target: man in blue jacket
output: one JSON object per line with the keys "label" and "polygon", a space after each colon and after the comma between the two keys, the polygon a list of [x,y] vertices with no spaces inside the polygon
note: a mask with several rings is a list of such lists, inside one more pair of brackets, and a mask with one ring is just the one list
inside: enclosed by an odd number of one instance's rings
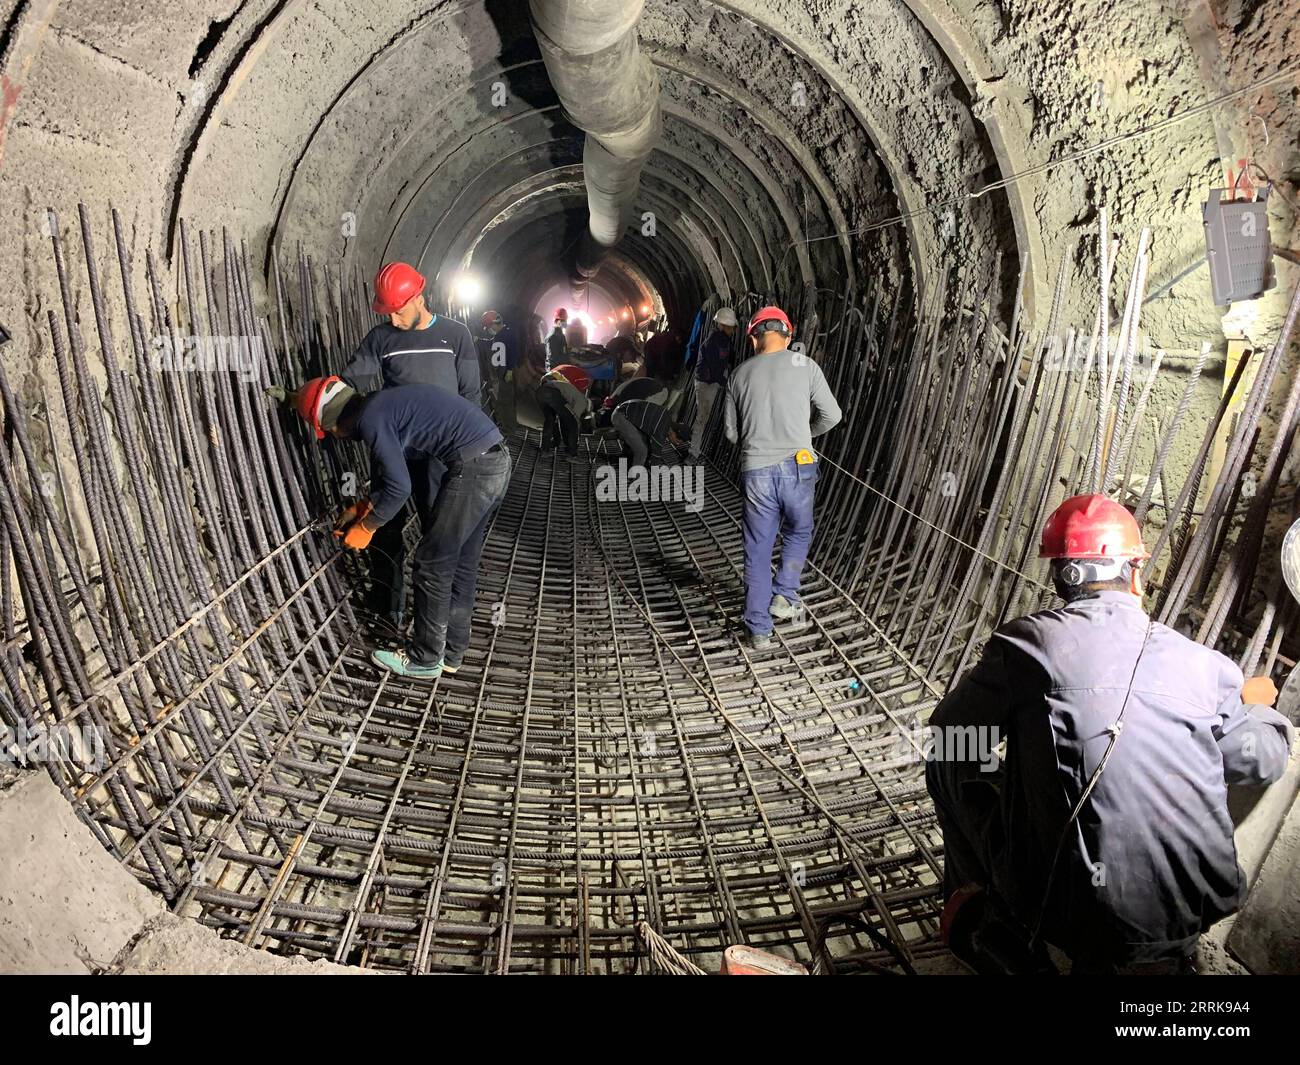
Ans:
{"label": "man in blue jacket", "polygon": [[[925,774],[944,835],[946,904],[943,925],[952,951],[979,969],[994,955],[1033,965],[1050,943],[1071,957],[1076,972],[1187,971],[1199,934],[1240,907],[1245,894],[1226,797],[1230,785],[1269,785],[1284,773],[1294,732],[1288,721],[1269,707],[1277,691],[1266,677],[1247,682],[1231,660],[1151,620],[1143,610],[1140,566],[1146,555],[1137,524],[1125,508],[1101,495],[1070,498],[1051,516],[1043,532],[1040,556],[1050,559],[1054,586],[1066,605],[1014,620],[993,633],[979,662],[944,698],[928,721],[934,746]],[[1004,760],[991,752],[1005,740]]]}
{"label": "man in blue jacket", "polygon": [[731,352],[732,338],[738,325],[738,319],[732,307],[721,307],[714,316],[713,321],[716,327],[697,353],[694,378],[695,382],[696,411],[690,445],[690,459],[697,460],[702,456],[704,436],[719,395],[725,387]]}
{"label": "man in blue jacket", "polygon": [[[370,452],[371,498],[347,508],[336,529],[347,549],[361,551],[369,547],[377,531],[400,518],[409,498],[415,501],[423,534],[414,554],[415,616],[413,636],[405,647],[373,652],[375,663],[403,676],[428,680],[459,669],[468,647],[479,563],[487,530],[506,493],[511,475],[511,459],[496,425],[474,403],[433,385],[401,385],[362,397],[336,376],[308,382],[295,394],[298,411],[321,438],[325,434],[365,442]],[[438,470],[437,477],[412,478],[412,470]]]}

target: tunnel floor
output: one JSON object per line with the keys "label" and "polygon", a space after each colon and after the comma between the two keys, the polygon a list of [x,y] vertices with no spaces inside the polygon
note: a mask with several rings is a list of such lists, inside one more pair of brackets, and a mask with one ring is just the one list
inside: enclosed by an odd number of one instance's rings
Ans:
{"label": "tunnel floor", "polygon": [[[753,653],[737,639],[743,600],[738,495],[711,469],[698,513],[677,502],[596,502],[592,480],[606,442],[587,437],[576,460],[539,452],[536,432],[521,431],[510,441],[516,472],[485,546],[472,646],[463,669],[432,684],[381,674],[368,662],[371,638],[354,630],[278,759],[281,781],[263,789],[271,817],[244,806],[249,849],[227,818],[204,876],[182,903],[205,922],[254,945],[397,971],[648,972],[648,943],[668,943],[682,959],[716,972],[722,947],[743,942],[826,968],[905,971],[936,951],[939,851],[920,761],[907,739],[906,720],[934,701],[922,678],[881,643],[868,620],[811,563],[807,576],[808,622],[803,628],[778,627],[773,649]],[[282,829],[279,850],[264,833]]]}

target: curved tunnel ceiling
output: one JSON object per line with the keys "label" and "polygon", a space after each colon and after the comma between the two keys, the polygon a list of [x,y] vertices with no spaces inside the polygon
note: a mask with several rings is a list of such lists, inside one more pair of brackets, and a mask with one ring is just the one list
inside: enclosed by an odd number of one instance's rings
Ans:
{"label": "curved tunnel ceiling", "polygon": [[[502,302],[521,296],[508,272],[480,259],[489,248],[505,248],[501,262],[520,262],[537,216],[558,214],[544,245],[562,256],[586,224],[581,192],[581,132],[567,122],[547,78],[523,5],[477,3],[377,4],[366,26],[349,28],[348,59],[331,57],[320,77],[307,83],[265,68],[278,62],[266,47],[231,82],[218,126],[210,122],[179,194],[179,215],[193,214],[234,192],[231,173],[213,160],[243,157],[244,208],[268,247],[299,241],[327,256],[341,255],[367,275],[382,259],[409,258],[444,287],[466,265],[489,276]],[[914,279],[939,238],[924,225],[894,226],[855,241],[843,232],[921,206],[917,160],[890,158],[845,70],[797,43],[790,25],[756,4],[648,3],[640,28],[643,51],[656,66],[663,87],[664,137],[646,167],[638,209],[656,214],[653,237],[631,227],[624,253],[659,289],[685,299],[817,284],[836,289],[864,275]],[[994,165],[960,99],[920,85],[925,107],[953,137],[963,173],[982,172]],[[905,7],[887,12],[927,58],[919,71],[903,52],[871,55],[878,76],[900,83],[933,76],[944,67],[938,47]],[[1013,229],[995,226],[997,205],[980,202],[969,218],[971,245],[1018,263]],[[311,39],[286,8],[264,35]],[[275,138],[262,138],[268,112],[282,115]],[[694,310],[683,303],[670,308],[677,317]],[[869,53],[869,38],[853,42]]]}

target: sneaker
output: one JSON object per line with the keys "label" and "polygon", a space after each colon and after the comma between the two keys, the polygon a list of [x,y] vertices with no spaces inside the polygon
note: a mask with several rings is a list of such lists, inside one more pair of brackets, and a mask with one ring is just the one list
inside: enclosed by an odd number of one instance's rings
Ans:
{"label": "sneaker", "polygon": [[449,674],[456,674],[463,664],[461,661],[452,661],[444,658],[442,665],[442,672]]}
{"label": "sneaker", "polygon": [[747,638],[748,646],[753,650],[765,650],[770,648],[773,643],[773,638],[771,633],[754,633],[750,632]]}
{"label": "sneaker", "polygon": [[803,604],[799,602],[792,602],[785,597],[779,594],[773,597],[769,610],[770,615],[775,618],[783,620],[796,619],[803,615]]}
{"label": "sneaker", "polygon": [[372,652],[371,659],[375,664],[398,675],[414,679],[436,679],[442,674],[444,667],[441,661],[431,665],[424,665],[413,662],[406,650],[377,650]]}

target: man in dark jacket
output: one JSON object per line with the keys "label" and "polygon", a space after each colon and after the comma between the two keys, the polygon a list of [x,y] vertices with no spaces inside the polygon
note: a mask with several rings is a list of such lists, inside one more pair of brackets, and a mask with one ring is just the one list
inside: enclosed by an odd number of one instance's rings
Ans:
{"label": "man in dark jacket", "polygon": [[[435,385],[476,405],[481,405],[481,378],[477,347],[467,327],[457,320],[429,312],[424,296],[425,278],[407,263],[396,262],[385,265],[375,277],[372,309],[390,320],[374,327],[363,340],[341,374],[343,381],[358,392],[415,384]],[[401,518],[386,523],[376,537],[370,565],[373,582],[369,610],[399,631],[405,619],[404,570],[406,558],[405,531],[409,509]],[[410,475],[414,483],[433,485],[434,495],[444,470],[426,466],[427,460],[412,457]]]}
{"label": "man in dark jacket", "polygon": [[[1126,509],[1102,496],[1076,496],[1061,505],[1044,528],[1040,556],[1051,559],[1052,581],[1066,605],[1011,621],[992,635],[978,664],[954,686],[929,719],[935,749],[927,764],[927,783],[944,833],[947,936],[953,951],[979,968],[988,954],[984,946],[1011,933],[1024,945],[1049,943],[1066,952],[1079,972],[1108,972],[1157,964],[1184,971],[1200,933],[1241,906],[1246,887],[1237,860],[1227,796],[1229,785],[1267,785],[1282,776],[1293,736],[1288,721],[1267,706],[1277,693],[1266,677],[1248,683],[1230,659],[1151,620],[1143,610],[1140,565],[1146,555],[1136,523]],[[1007,754],[1001,762],[990,752],[1004,740]]]}
{"label": "man in dark jacket", "polygon": [[569,322],[567,308],[561,307],[555,313],[553,330],[546,340],[546,355],[544,372],[549,372],[566,361],[569,349],[567,333]]}
{"label": "man in dark jacket", "polygon": [[690,444],[690,457],[695,461],[702,456],[704,436],[718,397],[725,387],[731,352],[732,338],[738,325],[738,319],[732,307],[721,307],[714,316],[713,321],[716,327],[697,354],[694,378],[695,382],[696,412]]}
{"label": "man in dark jacket", "polygon": [[519,348],[517,335],[497,311],[489,310],[481,317],[481,335],[477,340],[482,378],[486,385],[484,407],[492,412],[501,426],[513,425],[515,421],[514,374],[519,362]]}
{"label": "man in dark jacket", "polygon": [[[460,668],[468,646],[479,563],[487,529],[508,488],[512,465],[498,428],[476,405],[433,385],[406,385],[362,397],[335,376],[308,382],[295,394],[299,412],[318,434],[363,441],[370,450],[371,498],[347,508],[336,529],[347,549],[367,550],[377,530],[400,518],[409,498],[416,501],[422,535],[414,556],[415,618],[413,637],[403,648],[373,652],[375,664],[404,676],[429,680]],[[440,470],[439,481],[412,479],[412,469]]]}

